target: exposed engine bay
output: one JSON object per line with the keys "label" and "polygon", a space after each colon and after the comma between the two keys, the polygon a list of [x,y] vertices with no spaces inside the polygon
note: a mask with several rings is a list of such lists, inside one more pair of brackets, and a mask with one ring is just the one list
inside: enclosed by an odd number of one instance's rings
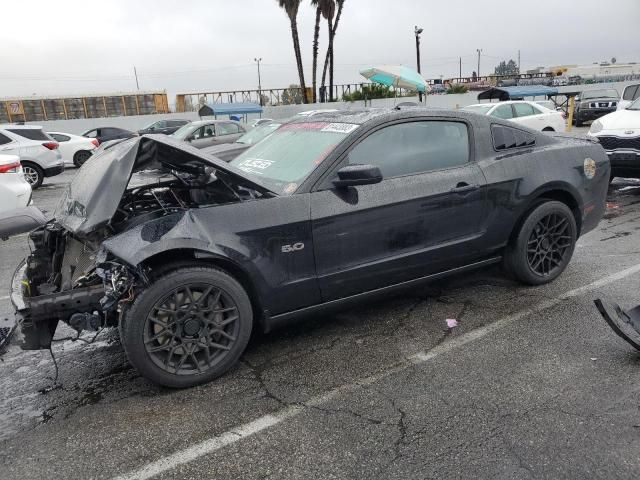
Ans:
{"label": "exposed engine bay", "polygon": [[[78,332],[116,326],[124,307],[136,298],[136,292],[149,282],[147,267],[130,265],[115,256],[103,246],[104,241],[152,220],[188,210],[266,198],[273,194],[252,187],[226,172],[218,171],[213,167],[196,161],[175,163],[159,160],[157,155],[151,165],[159,168],[138,171],[132,174],[111,218],[88,232],[73,231],[55,219],[30,233],[29,238],[31,252],[14,277],[14,284],[18,283],[24,308],[17,307],[22,316],[23,349],[49,348],[58,323],[61,319]],[[74,213],[85,211],[76,201],[72,208]],[[100,162],[100,157],[90,160]]]}

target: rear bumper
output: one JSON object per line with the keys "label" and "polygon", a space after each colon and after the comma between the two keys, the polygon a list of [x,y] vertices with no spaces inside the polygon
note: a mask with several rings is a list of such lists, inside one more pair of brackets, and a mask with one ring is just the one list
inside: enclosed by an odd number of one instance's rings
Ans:
{"label": "rear bumper", "polygon": [[43,168],[44,176],[46,177],[50,177],[58,175],[64,172],[65,168],[64,163],[60,163],[62,164],[58,165],[44,169]]}

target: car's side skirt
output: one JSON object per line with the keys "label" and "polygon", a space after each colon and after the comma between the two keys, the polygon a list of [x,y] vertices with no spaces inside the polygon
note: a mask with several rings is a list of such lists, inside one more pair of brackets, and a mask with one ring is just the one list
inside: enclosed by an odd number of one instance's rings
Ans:
{"label": "car's side skirt", "polygon": [[388,286],[319,304],[272,316],[265,312],[263,323],[264,330],[267,332],[308,316],[342,309],[359,304],[366,299],[391,293],[431,281],[498,263],[502,260],[501,256],[494,257],[463,266]]}

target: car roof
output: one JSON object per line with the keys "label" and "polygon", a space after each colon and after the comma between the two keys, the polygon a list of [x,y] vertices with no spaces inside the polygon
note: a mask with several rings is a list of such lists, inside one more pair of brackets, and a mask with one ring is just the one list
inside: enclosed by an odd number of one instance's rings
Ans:
{"label": "car roof", "polygon": [[341,110],[314,115],[310,117],[294,117],[289,123],[293,124],[298,123],[310,123],[323,122],[348,123],[362,125],[369,122],[386,117],[390,120],[397,119],[417,117],[427,118],[430,117],[445,117],[470,119],[471,118],[477,118],[477,114],[470,112],[461,110],[443,109],[421,106],[415,107],[387,108],[375,108],[351,110]]}

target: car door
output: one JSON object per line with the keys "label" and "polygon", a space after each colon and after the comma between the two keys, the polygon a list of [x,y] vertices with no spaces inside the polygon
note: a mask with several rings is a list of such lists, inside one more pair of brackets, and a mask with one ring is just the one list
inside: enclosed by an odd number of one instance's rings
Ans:
{"label": "car door", "polygon": [[545,126],[545,118],[537,113],[533,106],[527,103],[514,103],[513,106],[515,116],[514,121],[527,127],[537,130],[542,130]]}
{"label": "car door", "polygon": [[73,161],[73,156],[77,147],[71,142],[70,143],[71,138],[66,135],[55,133],[49,133],[47,134],[59,143],[58,149],[64,161],[68,163]]}
{"label": "car door", "polygon": [[502,119],[509,120],[513,120],[515,117],[512,106],[509,102],[504,104],[499,104],[490,112],[490,116]]}
{"label": "car door", "polygon": [[223,122],[216,124],[216,144],[232,143],[236,141],[241,135],[244,131],[241,132],[237,124],[229,122]]}
{"label": "car door", "polygon": [[192,133],[190,144],[196,148],[204,148],[215,144],[216,134],[216,125],[212,123],[213,124],[206,124],[201,126],[196,130]]}
{"label": "car door", "polygon": [[[471,125],[464,122],[440,120],[400,121],[373,131],[348,151],[311,197],[311,218],[318,279],[324,301],[331,300],[418,278],[466,263],[477,255],[477,240],[481,235],[487,212],[484,176],[473,160]],[[384,179],[377,184],[335,189],[331,182],[338,168],[348,164],[370,164],[380,167]]]}

